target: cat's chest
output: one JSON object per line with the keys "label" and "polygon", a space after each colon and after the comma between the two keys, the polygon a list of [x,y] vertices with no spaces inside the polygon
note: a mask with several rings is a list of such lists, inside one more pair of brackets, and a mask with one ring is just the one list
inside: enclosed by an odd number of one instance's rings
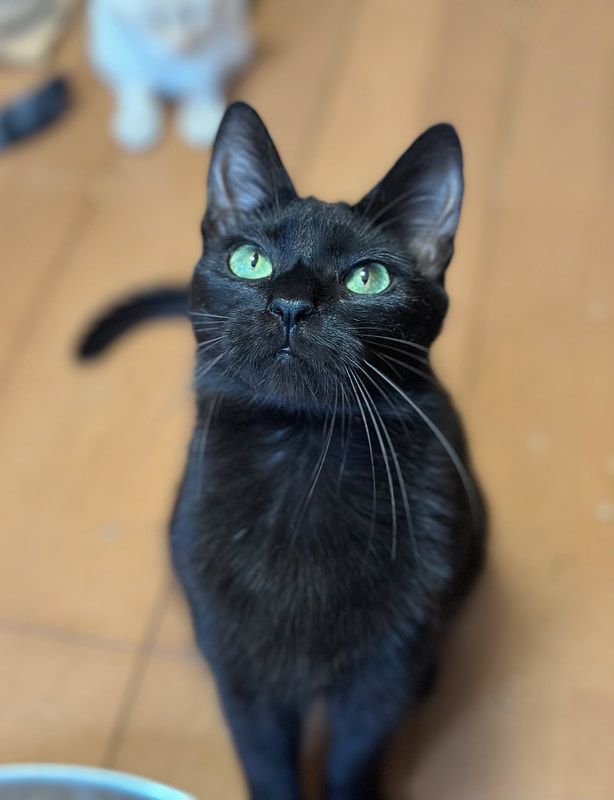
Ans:
{"label": "cat's chest", "polygon": [[[299,430],[283,425],[245,427],[234,431],[222,426],[208,431],[209,456],[205,449],[201,465],[197,470],[199,499],[196,512],[196,559],[209,574],[209,586],[217,586],[220,594],[240,612],[256,605],[274,615],[283,607],[288,618],[302,619],[303,629],[308,619],[335,608],[342,614],[366,601],[364,615],[394,590],[395,576],[404,581],[415,557],[407,513],[411,488],[408,445],[398,435],[394,446],[399,475],[394,474],[388,454],[375,450],[360,428],[329,419]],[[222,446],[233,435],[234,447]],[[378,596],[377,602],[368,597],[371,592]]]}
{"label": "cat's chest", "polygon": [[[195,606],[209,609],[208,617],[223,631],[224,639],[268,670],[287,668],[287,672],[342,669],[339,654],[352,661],[401,623],[415,624],[421,590],[415,564],[424,560],[419,550],[432,547],[433,532],[424,517],[429,498],[418,497],[412,487],[414,449],[401,430],[390,426],[388,450],[373,443],[354,419],[352,426],[329,422],[298,430],[283,424],[259,425],[213,425],[196,431],[173,531],[175,566]],[[411,504],[411,521],[405,513]]]}
{"label": "cat's chest", "polygon": [[269,423],[236,428],[227,424],[212,426],[203,436],[202,459],[198,477],[203,520],[213,519],[217,533],[221,530],[238,540],[250,532],[260,537],[286,537],[290,542],[303,537],[338,536],[345,530],[388,526],[403,515],[403,503],[411,489],[413,469],[411,444],[404,430],[391,430],[388,440],[380,444],[374,432],[366,432],[360,419],[344,420],[326,418],[294,425]]}

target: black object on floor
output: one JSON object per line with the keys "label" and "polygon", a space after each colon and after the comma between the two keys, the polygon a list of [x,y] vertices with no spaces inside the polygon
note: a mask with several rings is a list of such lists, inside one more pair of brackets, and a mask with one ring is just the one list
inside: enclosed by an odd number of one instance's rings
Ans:
{"label": "black object on floor", "polygon": [[63,115],[70,106],[70,93],[67,79],[58,75],[41,86],[15,99],[0,109],[0,151],[7,148],[42,131]]}

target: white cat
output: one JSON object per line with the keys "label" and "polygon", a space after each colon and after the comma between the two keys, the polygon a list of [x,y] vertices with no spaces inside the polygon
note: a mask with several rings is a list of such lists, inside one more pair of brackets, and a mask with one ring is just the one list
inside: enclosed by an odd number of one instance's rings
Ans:
{"label": "white cat", "polygon": [[94,67],[115,94],[115,111],[111,128],[114,138],[128,150],[142,150],[151,147],[159,138],[163,129],[163,102],[170,99],[178,102],[176,120],[178,131],[185,141],[194,147],[206,147],[212,142],[225,107],[225,87],[232,74],[246,63],[251,50],[248,22],[247,0],[89,0],[90,56]]}

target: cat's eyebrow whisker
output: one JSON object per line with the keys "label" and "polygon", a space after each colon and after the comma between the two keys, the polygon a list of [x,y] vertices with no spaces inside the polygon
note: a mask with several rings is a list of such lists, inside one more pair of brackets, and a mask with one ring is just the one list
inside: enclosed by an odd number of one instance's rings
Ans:
{"label": "cat's eyebrow whisker", "polygon": [[386,204],[372,217],[368,216],[373,204],[377,198],[377,193],[374,192],[365,209],[359,213],[363,220],[364,224],[360,233],[364,235],[369,232],[376,232],[384,230],[391,225],[407,217],[407,213],[403,212],[390,219],[385,220],[382,224],[380,221],[383,217],[398,205],[410,199],[415,203],[430,199],[430,194],[415,195],[415,187],[401,194]]}
{"label": "cat's eyebrow whisker", "polygon": [[[473,484],[458,454],[442,431],[420,407],[417,403],[410,398],[405,392],[383,373],[368,361],[364,359],[363,363],[376,373],[380,377],[393,389],[398,393],[432,431],[448,455],[458,474],[465,491],[469,505],[474,531],[480,517],[479,510],[479,505]],[[360,368],[364,374],[368,375],[364,369]],[[377,385],[371,376],[370,381]],[[388,397],[389,404],[393,405]]]}
{"label": "cat's eyebrow whisker", "polygon": [[[369,234],[373,235],[377,234],[377,226],[373,223],[371,219],[364,215],[363,211],[362,222],[362,226],[358,234],[363,238],[368,236]],[[369,206],[371,205],[371,200]]]}
{"label": "cat's eyebrow whisker", "polygon": [[[407,191],[399,195],[380,209],[374,217],[370,218],[371,224],[381,229],[384,227],[380,224],[377,222],[396,206],[406,201],[411,199],[415,204],[430,198],[430,194],[415,195],[415,188]],[[404,214],[400,214],[394,219],[402,219],[408,215]],[[385,225],[389,224],[387,219]]]}

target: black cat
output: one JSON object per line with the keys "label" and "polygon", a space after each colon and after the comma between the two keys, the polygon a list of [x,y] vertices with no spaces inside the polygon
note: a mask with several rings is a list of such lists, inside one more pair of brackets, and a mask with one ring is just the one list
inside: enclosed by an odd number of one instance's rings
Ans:
{"label": "black cat", "polygon": [[[197,641],[215,676],[222,703],[254,800],[289,800],[300,797],[296,764],[301,721],[315,697],[327,700],[331,733],[325,796],[330,800],[367,800],[377,796],[375,763],[400,716],[417,702],[430,683],[444,626],[471,586],[483,559],[484,514],[480,493],[471,474],[460,421],[430,366],[429,348],[441,328],[448,304],[443,273],[451,258],[463,191],[461,148],[453,127],[433,126],[416,141],[375,188],[356,206],[298,197],[262,122],[251,108],[238,102],[228,109],[215,142],[208,182],[208,207],[203,223],[204,248],[192,281],[188,308],[197,341],[197,421],[171,527],[172,560],[191,607]],[[82,347],[85,354],[97,352],[133,323],[155,313],[180,311],[183,294],[168,290],[133,299],[99,322]]]}

